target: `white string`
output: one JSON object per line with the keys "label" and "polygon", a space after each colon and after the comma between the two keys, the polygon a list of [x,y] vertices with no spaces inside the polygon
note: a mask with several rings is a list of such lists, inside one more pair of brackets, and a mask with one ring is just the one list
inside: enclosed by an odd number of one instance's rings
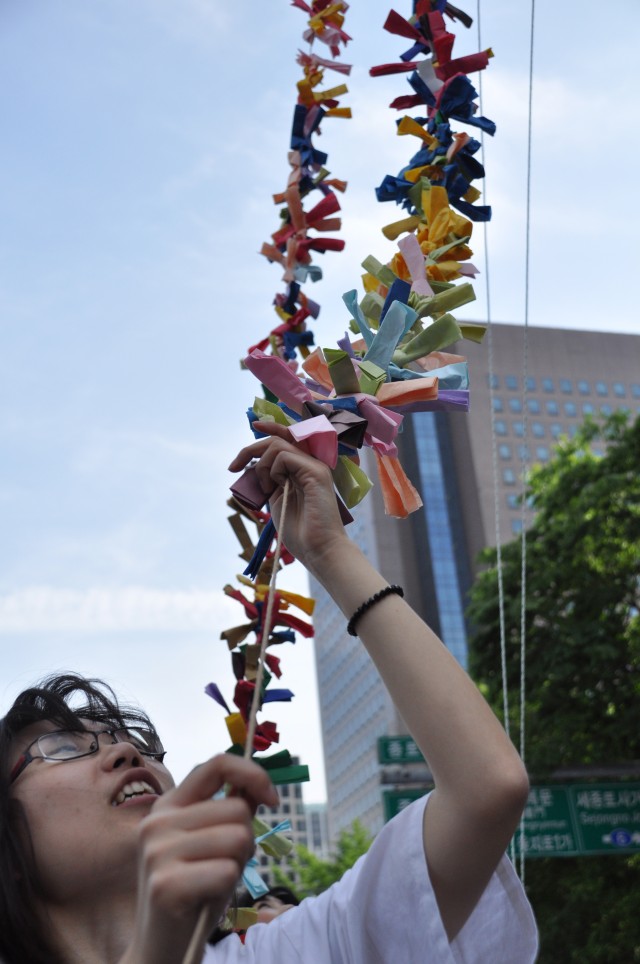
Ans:
{"label": "white string", "polygon": [[[493,335],[487,221],[483,221],[483,228],[487,331],[491,424],[492,464],[493,476],[494,516],[496,555],[496,563],[498,582],[500,652],[504,729],[510,738],[510,724],[507,673],[505,611],[500,515],[496,418],[494,403],[495,390],[494,385],[494,368]],[[478,49],[482,51],[481,10],[481,1],[477,0],[477,13],[476,17],[478,44]],[[482,80],[484,71],[479,71],[478,82],[480,114],[484,116]],[[484,150],[485,146],[484,131],[480,128],[480,135],[483,163],[485,158]],[[515,845],[512,839],[509,850],[511,860],[515,863]],[[485,170],[484,185],[484,203],[488,204],[487,179]]]}
{"label": "white string", "polygon": [[[535,21],[535,0],[531,0],[528,106],[527,160],[526,220],[525,269],[524,339],[523,352],[523,367],[524,449],[524,457],[522,478],[521,529],[521,605],[520,638],[520,757],[525,763],[525,707],[526,685],[526,594],[527,576],[526,531],[525,527],[527,505],[526,500],[527,470],[527,416],[525,403],[527,390],[528,370],[529,281],[530,277],[530,220],[531,198],[533,76]],[[520,864],[519,875],[524,886],[525,880],[525,839],[523,818],[520,823],[519,834]]]}
{"label": "white string", "polygon": [[[528,445],[528,416],[526,402],[528,387],[528,348],[530,253],[530,219],[531,197],[533,75],[535,22],[535,0],[531,0],[530,45],[528,97],[527,170],[525,246],[525,272],[522,407],[523,411],[523,441],[521,455],[522,472],[521,511],[521,593],[520,638],[519,747],[521,759],[525,762],[526,741],[525,726],[526,669],[526,599],[527,577],[526,534],[526,492],[529,456]],[[499,501],[496,414],[494,408],[494,364],[487,222],[483,222],[488,334],[488,353],[491,415],[496,559],[498,581],[500,645],[504,724],[506,733],[510,737],[509,703],[507,681],[506,641],[503,572],[500,533],[500,508]],[[523,885],[525,880],[524,818],[519,826],[520,876]],[[482,51],[481,14],[481,2],[477,0],[477,23],[478,49]],[[482,70],[478,76],[480,113],[483,114]],[[481,129],[480,137],[484,160],[484,133]],[[513,840],[510,846],[510,855],[514,860]],[[486,178],[485,174],[485,203],[487,203]]]}

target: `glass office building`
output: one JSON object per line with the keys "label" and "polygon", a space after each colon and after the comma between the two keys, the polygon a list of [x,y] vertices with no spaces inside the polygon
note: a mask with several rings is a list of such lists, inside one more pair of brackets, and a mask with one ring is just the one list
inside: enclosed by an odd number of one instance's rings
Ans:
{"label": "glass office building", "polygon": [[[462,343],[452,349],[468,357],[471,380],[471,409],[469,413],[423,413],[405,417],[399,443],[401,463],[423,498],[424,507],[405,520],[388,519],[375,488],[358,509],[350,533],[389,581],[402,584],[410,604],[426,619],[463,666],[467,659],[466,597],[476,571],[478,552],[488,545],[509,541],[522,530],[523,516],[519,499],[523,473],[531,463],[548,461],[563,435],[571,436],[586,415],[606,415],[617,408],[640,414],[640,336],[531,327],[527,334],[527,375],[522,378],[525,330],[519,325],[492,325],[493,372],[489,372],[488,344]],[[383,824],[381,769],[377,760],[377,737],[407,732],[362,646],[346,633],[345,620],[319,585],[312,581],[311,591],[317,601],[314,617],[316,662],[327,781],[329,827],[332,837],[358,817],[375,834]],[[375,469],[370,463],[364,467],[375,480]]]}

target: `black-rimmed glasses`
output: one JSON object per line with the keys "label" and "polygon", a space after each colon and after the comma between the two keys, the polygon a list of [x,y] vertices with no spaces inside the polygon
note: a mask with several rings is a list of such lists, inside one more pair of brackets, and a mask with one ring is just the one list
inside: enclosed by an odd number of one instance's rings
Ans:
{"label": "black-rimmed glasses", "polygon": [[[162,762],[166,752],[158,736],[151,730],[141,727],[126,727],[128,728],[106,729],[95,731],[79,731],[75,732],[64,730],[53,731],[40,735],[24,750],[11,771],[9,782],[13,782],[31,761],[40,758],[55,762],[64,762],[96,753],[100,748],[99,736],[106,735],[111,736],[111,743],[129,743],[145,756],[151,756]],[[34,755],[30,749],[36,745],[39,751]]]}

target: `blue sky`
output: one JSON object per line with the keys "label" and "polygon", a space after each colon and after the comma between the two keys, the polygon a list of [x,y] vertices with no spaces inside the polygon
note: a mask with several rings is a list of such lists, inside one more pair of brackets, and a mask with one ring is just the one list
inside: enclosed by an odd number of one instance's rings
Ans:
{"label": "blue sky", "polygon": [[[272,297],[283,288],[279,270],[256,253],[278,224],[271,195],[283,187],[304,15],[283,0],[222,3],[218,0],[5,0],[0,11],[0,326],[0,449],[2,453],[0,575],[1,713],[21,687],[51,670],[70,668],[107,678],[150,711],[163,731],[177,776],[227,742],[221,711],[201,693],[212,678],[231,696],[233,674],[219,631],[242,620],[241,610],[221,593],[240,568],[237,544],[227,522],[228,461],[249,437],[244,415],[258,384],[238,367],[246,348],[273,327]],[[634,163],[639,151],[636,71],[640,10],[637,0],[624,0],[608,9],[593,0],[536,3],[529,322],[533,325],[639,332],[634,293],[639,208]],[[359,286],[360,262],[370,252],[385,262],[394,251],[378,230],[397,216],[395,207],[376,204],[372,188],[406,162],[413,146],[396,135],[390,101],[407,90],[404,77],[369,79],[369,65],[396,60],[405,42],[382,31],[389,3],[354,0],[345,24],[353,39],[342,59],[354,64],[347,97],[355,119],[325,121],[321,142],[333,174],[350,182],[343,203],[345,253],[318,257],[326,278],[307,292],[323,305],[315,330],[317,342],[331,346],[346,328],[341,292]],[[483,45],[496,53],[483,79],[483,110],[499,127],[485,149],[487,199],[495,211],[488,230],[492,317],[497,322],[524,321],[527,98],[530,14],[526,4],[490,0],[481,7]],[[313,778],[306,799],[322,800],[324,790],[311,644],[302,640],[283,654],[284,681],[299,698],[274,710],[286,746],[310,762]],[[456,26],[458,55],[478,49],[477,32]],[[485,315],[484,281],[477,282],[478,302],[456,313],[461,320]],[[282,587],[305,590],[305,573],[293,566],[280,579]],[[476,229],[473,261],[484,271],[482,229]]]}

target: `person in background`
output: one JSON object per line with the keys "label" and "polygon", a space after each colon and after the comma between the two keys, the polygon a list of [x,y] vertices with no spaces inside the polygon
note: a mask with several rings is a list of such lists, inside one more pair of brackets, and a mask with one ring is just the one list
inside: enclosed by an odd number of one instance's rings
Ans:
{"label": "person in background", "polygon": [[257,923],[268,923],[277,917],[294,907],[299,906],[300,902],[292,890],[285,886],[275,886],[265,894],[253,900],[252,907],[258,911]]}

